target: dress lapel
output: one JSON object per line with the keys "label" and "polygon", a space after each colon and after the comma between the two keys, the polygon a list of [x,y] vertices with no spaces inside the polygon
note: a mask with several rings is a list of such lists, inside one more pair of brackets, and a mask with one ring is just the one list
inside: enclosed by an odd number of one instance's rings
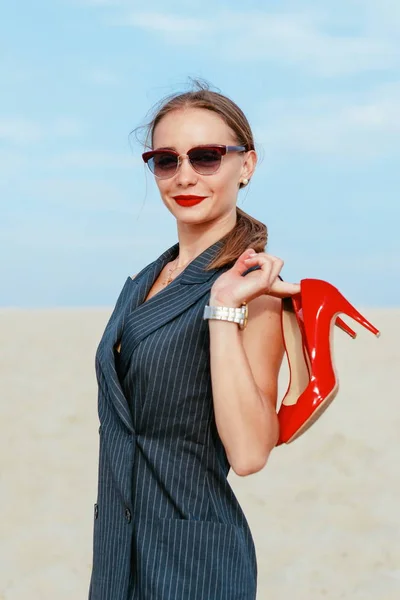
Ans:
{"label": "dress lapel", "polygon": [[138,288],[134,286],[132,278],[128,277],[119,296],[116,304],[104,331],[96,353],[96,371],[98,376],[99,388],[113,404],[117,413],[127,428],[131,433],[135,434],[128,402],[120,383],[115,363],[114,346],[120,335],[127,314],[129,314],[130,306],[135,304]]}
{"label": "dress lapel", "polygon": [[222,246],[222,241],[217,241],[197,256],[173,282],[145,302],[144,301],[164,266],[179,254],[179,244],[175,244],[155,261],[147,273],[147,278],[139,274],[132,282],[140,289],[135,295],[135,301],[131,307],[131,311],[124,321],[121,343],[121,368],[123,373],[128,366],[133,352],[142,340],[153,332],[181,314],[202,297],[208,293],[213,283],[221,273],[229,267],[206,270],[207,266]]}
{"label": "dress lapel", "polygon": [[193,260],[183,272],[174,279],[172,283],[145,302],[146,297],[160,273],[166,264],[176,258],[179,252],[179,243],[172,246],[138,273],[134,279],[128,277],[124,285],[111,316],[106,326],[96,354],[96,364],[105,376],[105,390],[113,403],[118,414],[129,430],[134,432],[131,413],[128,402],[121,385],[116,369],[114,347],[121,340],[120,371],[125,372],[129,364],[133,351],[144,338],[163,325],[175,318],[187,309],[210,290],[213,283],[222,272],[231,266],[205,271],[206,266],[214,257],[223,244],[218,240]]}

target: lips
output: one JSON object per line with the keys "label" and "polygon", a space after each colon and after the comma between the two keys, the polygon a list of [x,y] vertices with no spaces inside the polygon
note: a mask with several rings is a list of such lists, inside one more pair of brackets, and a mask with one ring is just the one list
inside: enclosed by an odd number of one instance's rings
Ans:
{"label": "lips", "polygon": [[178,195],[180,196],[175,196],[174,199],[180,206],[192,206],[197,204],[204,200],[206,197],[190,195]]}

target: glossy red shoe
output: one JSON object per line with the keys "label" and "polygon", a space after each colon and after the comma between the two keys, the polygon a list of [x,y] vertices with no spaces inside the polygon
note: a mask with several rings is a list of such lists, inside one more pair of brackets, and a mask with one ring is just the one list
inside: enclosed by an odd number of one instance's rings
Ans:
{"label": "glossy red shoe", "polygon": [[[303,339],[304,337],[303,314],[301,298],[301,294],[296,294],[295,296],[291,297],[292,301],[293,308],[296,314],[297,321],[302,333]],[[336,317],[335,325],[354,339],[357,337],[356,332],[348,326],[346,322],[339,317]]]}
{"label": "glossy red shoe", "polygon": [[282,326],[290,373],[290,383],[278,413],[280,428],[280,435],[277,445],[291,442],[302,434],[315,422],[336,396],[338,389],[338,378],[333,364],[331,347],[333,336],[332,327],[335,323],[352,336],[356,336],[355,332],[349,328],[345,322],[336,317],[340,313],[344,313],[358,322],[377,336],[381,335],[379,331],[356,310],[334,286],[322,280],[312,279],[301,280],[301,292],[291,298],[294,312],[282,310]]}
{"label": "glossy red shoe", "polygon": [[[303,345],[305,338],[302,307],[301,302],[301,294],[297,294],[283,300],[281,319],[283,338],[289,366],[289,373],[290,375],[288,387],[282,402],[282,406],[291,406],[296,403],[302,393],[310,382],[310,372],[311,368],[308,353]],[[357,334],[341,318],[337,317],[335,324],[354,339]],[[283,418],[284,409],[279,418]]]}

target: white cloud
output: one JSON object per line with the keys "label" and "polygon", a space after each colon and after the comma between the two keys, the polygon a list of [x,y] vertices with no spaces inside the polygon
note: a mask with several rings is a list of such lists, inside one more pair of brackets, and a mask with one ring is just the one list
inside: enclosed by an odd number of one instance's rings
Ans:
{"label": "white cloud", "polygon": [[[23,168],[28,164],[28,158],[24,156],[20,153],[16,154],[15,152],[12,153],[9,151],[0,150],[0,185],[9,181],[15,176],[19,177],[21,173]],[[0,189],[0,195],[1,193],[1,187]]]}
{"label": "white cloud", "polygon": [[52,168],[96,169],[131,169],[144,164],[139,156],[133,156],[128,152],[125,154],[120,154],[108,152],[96,151],[71,151],[56,155],[52,157],[46,158],[46,164]]}
{"label": "white cloud", "polygon": [[135,186],[128,186],[110,178],[92,175],[83,178],[67,176],[54,176],[37,179],[33,182],[21,182],[18,186],[19,197],[26,198],[33,202],[38,211],[48,211],[49,207],[59,210],[64,214],[72,216],[76,214],[81,216],[88,213],[98,216],[102,214],[110,215],[118,213],[124,215],[128,218],[137,216],[140,211],[152,213],[153,209],[159,212],[161,204],[160,200],[152,201],[150,206],[146,205],[144,192],[142,197]]}
{"label": "white cloud", "polygon": [[[117,249],[128,252],[134,247],[142,248],[150,243],[151,238],[149,233],[141,235],[137,232],[134,236],[120,226],[116,222],[112,222],[111,227],[105,231],[101,221],[86,218],[81,216],[77,219],[63,217],[53,213],[41,215],[39,221],[34,223],[32,218],[27,219],[23,217],[7,223],[7,227],[0,226],[0,234],[4,243],[18,247],[29,248],[32,252],[42,248],[52,251],[63,249],[72,252],[78,249],[98,249],[103,251],[107,249]],[[155,234],[154,241],[159,241],[159,233],[153,231],[150,233]]]}
{"label": "white cloud", "polygon": [[73,4],[89,6],[95,7],[117,7],[126,4],[126,0],[72,0]]}
{"label": "white cloud", "polygon": [[0,140],[14,144],[26,144],[38,142],[43,138],[44,131],[42,125],[31,120],[19,117],[4,118],[0,118]]}
{"label": "white cloud", "polygon": [[[400,63],[400,48],[393,38],[367,30],[351,34],[331,32],[329,26],[329,17],[306,9],[303,13],[288,13],[258,12],[215,11],[209,18],[186,16],[179,14],[167,14],[163,12],[127,12],[109,23],[116,25],[132,26],[156,34],[162,34],[167,44],[187,46],[188,44],[200,46],[203,52],[213,55],[218,48],[218,57],[230,61],[276,61],[305,68],[321,75],[330,76],[366,71],[388,69]],[[342,23],[347,24],[345,15]]]}
{"label": "white cloud", "polygon": [[37,83],[37,79],[40,75],[37,68],[30,68],[21,66],[17,61],[13,61],[2,58],[1,70],[0,89],[5,91],[10,89],[15,86],[25,86]]}
{"label": "white cloud", "polygon": [[0,173],[9,177],[15,175],[19,176],[22,169],[32,168],[36,171],[46,169],[54,169],[61,170],[68,169],[81,170],[100,169],[103,171],[109,169],[133,170],[139,168],[144,168],[144,164],[138,153],[132,154],[130,150],[125,153],[116,153],[92,150],[73,150],[50,155],[46,154],[38,154],[33,157],[30,148],[25,151],[19,149],[14,151],[10,151],[0,150]]}
{"label": "white cloud", "polygon": [[109,70],[104,68],[93,68],[87,75],[88,79],[93,83],[97,85],[104,86],[114,86],[119,83],[119,79],[116,74]]}
{"label": "white cloud", "polygon": [[69,117],[59,117],[46,123],[37,121],[23,117],[0,117],[0,140],[13,145],[28,145],[44,141],[47,139],[79,137],[82,132],[82,125],[77,119]]}
{"label": "white cloud", "polygon": [[352,0],[358,14],[364,16],[364,26],[366,31],[376,34],[382,34],[382,36],[391,36],[400,33],[400,4],[398,0],[373,0]]}
{"label": "white cloud", "polygon": [[42,205],[55,206],[62,206],[75,209],[78,207],[83,210],[89,209],[114,211],[129,205],[129,198],[127,193],[111,182],[106,180],[96,179],[74,179],[66,177],[49,177],[35,182],[34,188],[29,192],[35,196],[35,201]]}
{"label": "white cloud", "polygon": [[201,39],[204,42],[210,38],[210,34],[216,31],[218,23],[201,18],[191,17],[187,17],[159,12],[146,13],[135,11],[127,11],[117,16],[108,18],[108,24],[112,26],[131,27],[142,30],[154,35],[163,36],[164,40],[167,44],[181,46],[194,45],[198,45]]}
{"label": "white cloud", "polygon": [[[44,222],[42,220],[37,228],[32,228],[32,222],[26,223],[19,223],[13,227],[9,225],[5,231],[0,230],[2,240],[16,248],[27,248],[34,252],[40,249],[47,249],[51,252],[63,249],[72,253],[78,249],[97,249],[101,251],[108,249],[119,250],[124,253],[131,252],[133,248],[141,249],[153,239],[148,235],[139,236],[119,233],[115,234],[108,232],[97,233],[96,224],[92,225],[84,222],[73,223],[54,217]],[[154,236],[154,242],[159,241],[159,236]]]}
{"label": "white cloud", "polygon": [[49,123],[48,125],[44,124],[43,126],[45,131],[46,136],[64,138],[72,138],[79,137],[83,130],[82,124],[78,120],[73,117],[57,117],[54,121]]}
{"label": "white cloud", "polygon": [[378,157],[391,152],[398,152],[400,145],[400,83],[378,87],[367,93],[349,94],[345,93],[327,96],[311,96],[293,100],[277,99],[262,106],[260,121],[262,125],[255,127],[256,137],[265,149],[269,157],[289,152],[307,153],[323,158],[327,155],[334,155],[338,158],[355,161]]}
{"label": "white cloud", "polygon": [[[39,179],[38,186],[36,175],[34,182],[30,182],[29,189],[22,189],[21,193],[23,197],[34,197],[38,199],[63,197],[67,194],[81,202],[99,192],[98,188],[94,188],[89,184],[71,184],[71,178],[77,174],[87,176],[96,173],[100,176],[114,177],[113,171],[123,171],[133,177],[144,177],[145,166],[138,153],[132,154],[128,147],[126,153],[115,153],[102,151],[86,150],[67,151],[49,155],[50,154],[39,152],[33,154],[29,145],[25,150],[20,147],[0,151],[0,198],[10,194],[11,189],[15,190],[21,188],[21,183],[25,178],[27,173],[53,173],[65,175],[65,179],[54,179],[52,186],[49,182],[45,185]],[[105,187],[101,184],[101,194],[106,193],[108,198],[113,197],[113,191],[107,183]],[[122,207],[119,203],[118,210]]]}
{"label": "white cloud", "polygon": [[242,42],[236,52],[232,53],[225,47],[224,54],[226,58],[249,60],[274,60],[301,67],[323,76],[334,76],[378,69],[388,69],[400,62],[400,56],[399,49],[389,40],[379,39],[364,35],[334,35],[323,29],[321,25],[297,15],[260,15],[251,17]]}
{"label": "white cloud", "polygon": [[[124,24],[161,33],[171,34],[184,33],[191,35],[204,33],[210,30],[210,22],[205,19],[200,19],[189,17],[183,17],[176,15],[168,15],[164,13],[143,13],[133,12],[124,17]],[[215,26],[212,28],[215,30]]]}

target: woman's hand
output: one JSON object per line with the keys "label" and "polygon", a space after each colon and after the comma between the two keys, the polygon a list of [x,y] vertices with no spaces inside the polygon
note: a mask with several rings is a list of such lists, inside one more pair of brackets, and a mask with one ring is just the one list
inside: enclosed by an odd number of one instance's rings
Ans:
{"label": "woman's hand", "polygon": [[[211,294],[210,301],[239,308],[244,301],[248,302],[256,297],[266,294],[280,298],[291,296],[300,292],[300,284],[288,283],[280,280],[278,277],[284,263],[281,259],[263,252],[256,253],[251,247],[241,254],[232,268],[222,274],[214,283],[211,289]],[[242,275],[248,268],[258,265],[262,268],[248,273],[243,277]]]}

